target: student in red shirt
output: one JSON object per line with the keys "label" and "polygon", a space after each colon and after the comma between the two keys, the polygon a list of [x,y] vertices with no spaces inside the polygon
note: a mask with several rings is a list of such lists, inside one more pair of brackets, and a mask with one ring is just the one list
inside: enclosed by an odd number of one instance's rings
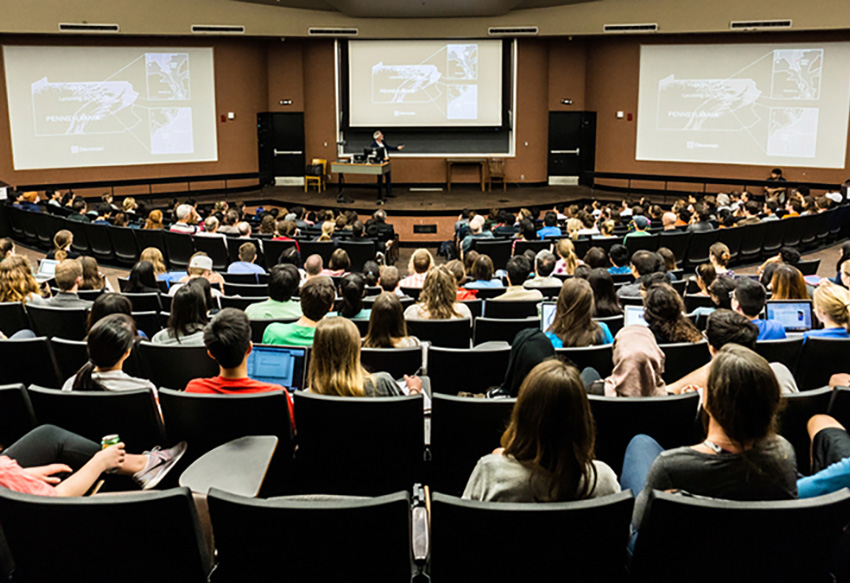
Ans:
{"label": "student in red shirt", "polygon": [[[189,393],[218,394],[239,394],[280,391],[285,389],[281,386],[250,379],[247,374],[247,359],[252,350],[250,319],[243,311],[233,308],[224,308],[213,318],[204,330],[204,340],[209,356],[219,362],[220,374],[216,377],[194,379],[187,384],[185,391]],[[292,403],[287,391],[286,394],[291,418],[294,424]]]}

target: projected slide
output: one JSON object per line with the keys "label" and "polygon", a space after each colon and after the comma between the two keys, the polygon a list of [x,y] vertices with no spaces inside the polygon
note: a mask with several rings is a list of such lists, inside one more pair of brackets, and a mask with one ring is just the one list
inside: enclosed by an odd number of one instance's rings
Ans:
{"label": "projected slide", "polygon": [[473,41],[455,42],[433,41],[351,41],[349,45],[349,97],[351,126],[498,126],[502,124],[501,111],[502,50],[500,41]]}
{"label": "projected slide", "polygon": [[840,168],[844,166],[850,98],[850,43],[819,43],[803,45],[659,45],[642,47],[636,159],[641,160],[674,161]]}
{"label": "projected slide", "polygon": [[212,49],[169,49],[114,47],[45,47],[3,46],[15,169],[31,169],[210,161],[217,160]]}

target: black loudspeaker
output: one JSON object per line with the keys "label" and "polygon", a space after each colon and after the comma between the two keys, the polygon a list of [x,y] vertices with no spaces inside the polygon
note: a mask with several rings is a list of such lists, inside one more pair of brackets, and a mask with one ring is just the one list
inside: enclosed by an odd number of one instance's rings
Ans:
{"label": "black loudspeaker", "polygon": [[273,134],[272,129],[273,125],[273,114],[269,112],[262,112],[257,114],[258,165],[259,181],[262,186],[273,185],[275,181],[274,172],[274,155]]}

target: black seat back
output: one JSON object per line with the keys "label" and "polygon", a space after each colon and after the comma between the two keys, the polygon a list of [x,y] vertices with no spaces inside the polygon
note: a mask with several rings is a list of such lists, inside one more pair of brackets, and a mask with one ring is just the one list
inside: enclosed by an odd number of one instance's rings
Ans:
{"label": "black seat back", "polygon": [[803,336],[798,336],[789,338],[777,340],[761,340],[756,343],[755,351],[769,362],[778,362],[783,364],[790,370],[792,374],[796,371],[803,345]]}
{"label": "black seat back", "polygon": [[89,223],[83,223],[92,253],[97,260],[102,262],[111,263],[115,261],[115,255],[112,246],[112,241],[109,235],[108,231],[110,227],[104,225]]}
{"label": "black seat back", "polygon": [[[301,489],[306,493],[377,495],[408,489],[421,479],[420,473],[423,456],[423,407],[421,395],[373,398],[336,397],[296,391],[294,398],[299,445],[296,456],[296,466]],[[357,448],[346,447],[353,435],[357,435]]]}
{"label": "black seat back", "polygon": [[22,383],[0,385],[0,448],[5,448],[9,446],[36,426],[34,414],[28,392]]}
{"label": "black seat back", "polygon": [[387,372],[396,379],[401,379],[405,375],[416,375],[422,366],[422,347],[417,346],[408,348],[361,348],[361,364],[370,372]]}
{"label": "black seat back", "polygon": [[158,248],[162,253],[166,262],[168,257],[167,252],[168,251],[165,245],[164,230],[132,229],[133,236],[134,236],[140,253],[144,251],[146,248],[153,247]]}
{"label": "black seat back", "polygon": [[8,337],[21,330],[29,329],[31,325],[23,305],[21,302],[2,302],[0,305],[0,331]]}
{"label": "black seat back", "polygon": [[578,347],[560,348],[556,349],[556,353],[559,358],[573,365],[580,371],[587,367],[593,367],[603,378],[610,375],[613,369],[613,353],[612,344],[583,347]]}
{"label": "black seat back", "polygon": [[[771,220],[763,223],[765,226],[761,253],[762,257],[770,257],[776,255],[783,245],[786,229],[788,222],[781,220]],[[749,238],[750,234],[748,231],[747,237]]]}
{"label": "black seat back", "polygon": [[131,228],[127,227],[113,227],[107,227],[107,234],[109,237],[116,260],[122,264],[130,266],[135,264],[139,255],[139,250]]}
{"label": "black seat back", "polygon": [[496,270],[505,269],[512,252],[512,240],[493,240],[479,239],[473,241],[472,249],[483,255],[488,255],[492,261]]}
{"label": "black seat back", "polygon": [[409,335],[416,336],[419,340],[431,342],[434,346],[456,348],[469,348],[471,338],[471,327],[469,319],[454,319],[452,320],[407,320],[406,323]]}
{"label": "black seat back", "polygon": [[696,343],[675,343],[659,345],[665,355],[665,364],[663,378],[666,383],[672,383],[676,381],[710,361],[711,357],[707,342],[703,341]]}
{"label": "black seat back", "polygon": [[659,236],[659,247],[665,247],[671,250],[675,256],[677,263],[682,262],[686,256],[691,235],[689,233],[678,231],[663,231]]}
{"label": "black seat back", "polygon": [[26,309],[33,325],[34,332],[39,336],[64,338],[74,340],[82,340],[87,334],[86,324],[89,308],[59,308],[31,305]]}
{"label": "black seat back", "polygon": [[159,312],[163,310],[163,306],[160,297],[159,293],[153,292],[155,293],[122,293],[122,295],[128,298],[131,302],[133,312],[146,312],[150,311]]}
{"label": "black seat back", "polygon": [[50,344],[56,360],[60,378],[63,381],[76,374],[79,370],[88,360],[87,343],[82,340],[70,340],[58,338],[51,338]]}
{"label": "black seat back", "polygon": [[432,393],[456,395],[460,392],[483,393],[491,387],[501,385],[504,381],[510,354],[510,347],[502,347],[487,349],[456,349],[437,347],[431,347],[428,352],[428,375],[431,380]]}
{"label": "black seat back", "polygon": [[213,260],[213,269],[216,271],[225,271],[230,263],[229,258],[227,245],[224,237],[217,236],[195,235],[192,238],[192,243],[196,251],[205,253]]}
{"label": "black seat back", "polygon": [[771,222],[739,227],[735,228],[745,229],[741,244],[739,258],[740,263],[755,261],[760,258],[768,226]]}
{"label": "black seat back", "polygon": [[230,297],[237,296],[245,297],[268,298],[269,296],[269,289],[268,284],[238,284],[225,282],[224,285],[225,295]]}
{"label": "black seat back", "polygon": [[163,231],[162,234],[165,245],[169,267],[173,270],[185,270],[188,266],[191,257],[194,253],[194,247],[191,234],[174,233],[167,231]]}
{"label": "black seat back", "polygon": [[64,379],[60,378],[54,354],[47,337],[38,337],[33,339],[7,340],[0,341],[0,384],[21,383],[26,385],[33,384],[39,384],[59,389]]}
{"label": "black seat back", "polygon": [[779,419],[780,433],[794,446],[798,471],[806,476],[811,473],[810,460],[810,440],[807,428],[807,423],[814,414],[827,414],[833,390],[828,387],[821,388],[783,396],[784,406]]}
{"label": "black seat back", "polygon": [[804,391],[828,385],[830,377],[834,374],[847,371],[847,356],[850,352],[850,339],[808,337],[802,348],[800,359],[796,372],[796,377],[799,388]]}
{"label": "black seat back", "polygon": [[301,241],[299,242],[302,260],[304,261],[313,254],[317,254],[321,256],[323,260],[323,264],[326,268],[330,262],[330,258],[335,248],[333,242]]}
{"label": "black seat back", "polygon": [[850,426],[850,387],[835,387],[830,402],[828,413],[839,421],[845,428]]}
{"label": "black seat back", "polygon": [[351,263],[350,272],[361,272],[364,264],[368,261],[374,261],[376,253],[376,245],[374,241],[340,241],[339,248],[344,250],[348,253]]}
{"label": "black seat back", "polygon": [[503,341],[512,343],[517,333],[524,329],[533,328],[539,328],[540,324],[540,319],[536,317],[528,318],[482,318],[475,318],[473,334],[473,344],[476,345],[490,341]]}
{"label": "black seat back", "polygon": [[141,342],[138,346],[141,359],[144,364],[147,376],[157,387],[184,389],[190,380],[197,378],[204,378],[218,376],[219,368],[217,362],[208,356],[206,346],[179,346],[154,344],[149,342]]}
{"label": "black seat back", "polygon": [[535,317],[539,316],[538,309],[540,300],[500,300],[495,299],[485,301],[483,314],[489,318],[510,318],[514,319],[518,318]]}

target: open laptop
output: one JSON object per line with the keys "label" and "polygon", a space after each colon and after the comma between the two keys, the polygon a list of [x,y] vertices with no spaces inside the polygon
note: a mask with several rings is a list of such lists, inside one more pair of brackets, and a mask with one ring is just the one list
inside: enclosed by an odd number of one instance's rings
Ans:
{"label": "open laptop", "polygon": [[646,326],[648,325],[644,318],[644,314],[645,308],[641,306],[628,306],[624,306],[624,326],[636,324]]}
{"label": "open laptop", "polygon": [[812,300],[767,300],[765,307],[766,320],[774,320],[782,324],[786,332],[805,332],[812,329],[813,325]]}
{"label": "open laptop", "polygon": [[279,385],[293,391],[304,389],[305,387],[309,349],[305,347],[290,347],[263,345],[254,345],[247,362],[247,373],[249,378],[259,381]]}
{"label": "open laptop", "polygon": [[59,261],[46,259],[41,259],[38,270],[34,275],[38,284],[41,284],[53,278],[55,274],[55,269]]}
{"label": "open laptop", "polygon": [[555,302],[541,302],[540,304],[541,327],[541,331],[546,332],[550,327],[555,316],[557,305]]}

